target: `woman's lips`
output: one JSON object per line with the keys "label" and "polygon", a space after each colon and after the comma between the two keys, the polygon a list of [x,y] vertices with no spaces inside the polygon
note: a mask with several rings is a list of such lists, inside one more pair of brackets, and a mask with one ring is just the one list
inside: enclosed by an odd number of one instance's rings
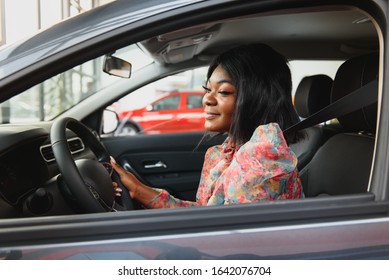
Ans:
{"label": "woman's lips", "polygon": [[211,120],[217,118],[219,115],[220,114],[208,112],[205,112],[205,119],[207,120]]}

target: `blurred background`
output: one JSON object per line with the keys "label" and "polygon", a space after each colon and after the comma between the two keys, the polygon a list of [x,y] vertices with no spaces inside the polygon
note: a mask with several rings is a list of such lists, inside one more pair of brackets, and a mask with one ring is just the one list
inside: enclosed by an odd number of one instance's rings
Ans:
{"label": "blurred background", "polygon": [[113,1],[115,0],[0,0],[0,45],[9,44],[50,26],[64,19],[74,16],[78,14]]}
{"label": "blurred background", "polygon": [[[115,83],[119,82],[120,78],[107,75],[102,72],[103,56],[73,68],[29,89],[24,93],[19,95],[7,102],[0,104],[0,122],[2,123],[51,120],[73,106],[97,92]],[[116,0],[0,0],[0,47],[10,44],[32,35],[61,21],[92,9],[109,3]],[[125,119],[133,115],[132,110],[143,108],[145,113],[156,114],[157,110],[149,110],[153,106],[160,109],[159,111],[171,114],[172,108],[183,113],[188,113],[188,108],[180,109],[178,98],[169,94],[192,92],[197,94],[190,94],[194,101],[187,103],[191,110],[201,111],[201,104],[197,95],[202,92],[202,86],[205,82],[207,67],[201,67],[195,69],[176,74],[151,83],[114,102],[110,107]],[[304,76],[315,74],[325,74],[333,78],[342,61],[290,61],[290,67],[292,72],[293,96],[299,83]],[[134,72],[152,62],[151,58],[142,52],[135,45],[128,47],[121,51],[122,57],[132,63],[132,71]]]}

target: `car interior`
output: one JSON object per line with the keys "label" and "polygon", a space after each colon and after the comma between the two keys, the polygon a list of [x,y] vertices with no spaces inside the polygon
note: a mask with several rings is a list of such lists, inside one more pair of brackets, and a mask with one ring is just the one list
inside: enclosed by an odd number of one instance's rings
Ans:
{"label": "car interior", "polygon": [[[335,195],[339,194],[362,193],[367,191],[366,186],[368,185],[374,148],[374,136],[376,124],[377,104],[372,104],[354,112],[338,117],[342,129],[327,140],[323,144],[308,164],[300,172],[305,193],[307,197],[313,197],[324,194]],[[331,101],[333,102],[356,89],[363,86],[377,77],[378,67],[378,56],[374,54],[355,57],[346,61],[338,70],[332,87],[331,96]],[[323,126],[322,129],[327,131],[327,127]],[[377,94],[374,91],[367,94]]]}
{"label": "car interior", "polygon": [[[333,82],[332,78],[323,74],[316,74],[318,75],[307,76],[302,79],[296,90],[294,98],[294,103],[296,111],[301,118],[306,118],[324,108],[330,104],[331,93]],[[306,137],[297,144],[292,144],[291,147],[298,157],[298,169],[302,170],[312,158],[320,146],[332,135],[328,125],[324,126],[314,126],[305,129]],[[336,124],[332,124],[331,127],[336,126]]]}
{"label": "car interior", "polygon": [[[246,13],[234,17],[203,22],[168,31],[130,43],[152,59],[152,63],[136,69],[136,58],[124,58],[134,66],[130,78],[117,78],[113,84],[95,91],[89,96],[80,100],[53,118],[32,123],[4,124],[0,126],[0,218],[9,218],[61,215],[118,210],[143,209],[138,205],[134,205],[126,195],[114,200],[112,189],[106,190],[110,184],[109,177],[99,177],[93,188],[78,188],[84,183],[75,170],[88,170],[84,162],[88,159],[94,159],[98,162],[108,162],[110,154],[126,169],[151,186],[165,189],[178,198],[194,200],[200,175],[204,154],[207,148],[224,141],[225,135],[203,139],[204,132],[188,132],[169,134],[143,135],[118,135],[105,129],[102,116],[117,100],[159,79],[188,70],[207,66],[213,57],[226,49],[242,44],[260,42],[268,44],[281,53],[290,61],[315,61],[318,66],[306,70],[307,74],[295,84],[294,102],[297,113],[304,120],[372,81],[380,79],[379,31],[373,18],[355,7],[337,6],[307,8],[260,12],[254,14]],[[378,102],[371,105],[363,105],[356,111],[325,120],[304,129],[307,137],[301,142],[290,146],[299,158],[298,166],[306,198],[331,197],[365,193],[369,199],[374,199],[374,190],[370,186],[377,130]],[[342,62],[334,77],[329,76],[321,70],[319,62],[328,60]],[[79,200],[96,190],[101,199],[98,203]],[[117,49],[115,55],[120,56],[120,49],[128,46],[121,42],[111,46]],[[95,175],[80,171],[84,180]],[[379,88],[368,93],[377,97]],[[96,164],[92,168],[106,172]],[[154,170],[147,167],[160,163]],[[23,52],[21,47],[13,52]],[[64,145],[53,145],[60,142]]]}

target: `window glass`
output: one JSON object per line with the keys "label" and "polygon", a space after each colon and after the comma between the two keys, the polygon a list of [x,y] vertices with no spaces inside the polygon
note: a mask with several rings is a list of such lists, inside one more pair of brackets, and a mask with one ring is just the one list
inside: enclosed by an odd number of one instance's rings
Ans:
{"label": "window glass", "polygon": [[[109,86],[122,79],[102,72],[102,67],[105,56],[102,56],[84,63],[57,75],[0,104],[1,118],[1,123],[27,123],[51,120],[55,118],[67,110],[100,90]],[[154,61],[145,54],[135,45],[132,45],[116,51],[115,55],[132,62],[132,71],[135,72]]]}
{"label": "window glass", "polygon": [[202,108],[202,96],[200,95],[187,95],[186,106],[188,109],[201,108]]}
{"label": "window glass", "polygon": [[[202,97],[203,91],[202,87],[205,83],[208,66],[186,71],[173,75],[164,78],[149,84],[133,92],[116,102],[113,106],[118,114],[119,118],[119,126],[114,135],[132,135],[138,133],[147,134],[176,133],[194,131],[203,131],[204,125],[204,117],[202,107]],[[334,78],[337,70],[343,61],[319,61],[295,60],[289,62],[291,71],[293,88],[292,93],[293,96],[298,85],[302,78],[309,75],[324,74]],[[178,101],[179,97],[169,97],[169,94],[184,93],[190,92],[197,92],[200,94],[187,94],[187,98],[183,108],[181,108]],[[155,102],[165,95],[168,98]]]}
{"label": "window glass", "polygon": [[160,110],[169,110],[178,109],[179,102],[180,100],[180,96],[177,95],[175,96],[168,97],[159,101],[155,103],[154,104],[152,109],[157,111]]}
{"label": "window glass", "polygon": [[[138,133],[147,134],[176,133],[199,131],[203,131],[204,127],[204,116],[202,106],[203,85],[205,84],[206,73],[208,66],[186,71],[173,75],[164,78],[149,84],[131,93],[114,103],[110,108],[114,108],[119,117],[119,125],[115,133],[116,136],[129,135],[134,135]],[[186,102],[180,102],[186,94],[187,97]]]}

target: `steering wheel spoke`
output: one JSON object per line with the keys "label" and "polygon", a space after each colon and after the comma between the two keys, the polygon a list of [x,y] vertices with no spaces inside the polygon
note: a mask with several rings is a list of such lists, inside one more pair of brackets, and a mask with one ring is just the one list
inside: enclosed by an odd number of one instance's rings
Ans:
{"label": "steering wheel spoke", "polygon": [[[79,206],[86,212],[98,212],[115,211],[116,207],[116,203],[114,191],[112,184],[112,178],[118,183],[120,182],[110,166],[109,161],[110,157],[105,148],[91,130],[80,122],[72,118],[63,118],[55,121],[52,126],[50,135],[54,156],[66,185]],[[70,129],[82,139],[95,155],[97,160],[89,159],[82,159],[74,160],[67,143],[66,129]],[[133,204],[131,198],[124,201],[126,204],[124,208],[127,210],[133,209]]]}

